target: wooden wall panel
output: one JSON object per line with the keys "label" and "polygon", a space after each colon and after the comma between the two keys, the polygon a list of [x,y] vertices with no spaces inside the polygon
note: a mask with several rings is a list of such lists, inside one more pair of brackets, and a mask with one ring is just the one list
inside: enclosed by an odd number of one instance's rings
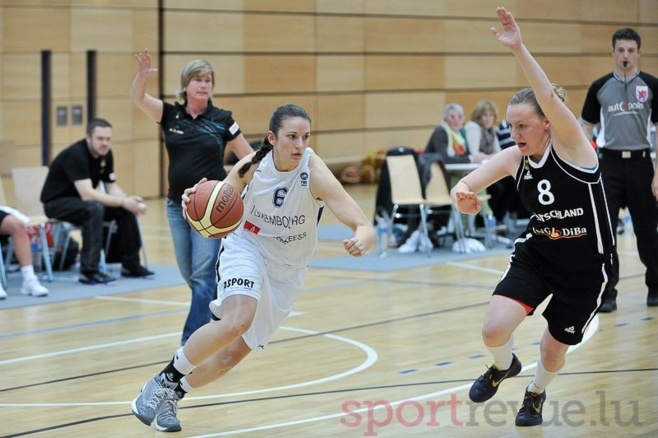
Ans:
{"label": "wooden wall panel", "polygon": [[[19,151],[23,145],[31,145],[40,144],[40,136],[41,116],[34,102],[30,101],[25,101],[17,100],[6,103],[5,109],[11,108],[11,110],[2,113],[5,120],[4,125],[4,139],[14,141]],[[38,165],[41,163],[35,164],[32,165]]]}
{"label": "wooden wall panel", "polygon": [[307,93],[315,91],[315,62],[313,57],[293,55],[281,56],[257,55],[259,56],[248,56],[245,60],[245,84],[246,92],[251,93]]}
{"label": "wooden wall panel", "polygon": [[364,4],[365,0],[316,0],[316,13],[327,13],[350,14],[362,14],[364,11]]}
{"label": "wooden wall panel", "polygon": [[275,96],[225,97],[219,96],[217,102],[218,106],[232,111],[234,119],[238,122],[244,135],[250,140],[263,138],[268,129],[269,121],[272,113],[278,106],[288,103],[293,103],[301,106],[305,108],[309,114],[312,120],[312,128],[316,131],[319,122],[318,117],[318,97],[313,95],[292,95],[282,96],[279,95]]}
{"label": "wooden wall panel", "polygon": [[583,14],[581,18],[590,21],[607,22],[612,21],[619,22],[632,23],[637,21],[639,17],[639,3],[635,1],[601,0],[583,0],[579,2],[582,6]]}
{"label": "wooden wall panel", "polygon": [[40,99],[40,81],[41,79],[40,56],[37,52],[31,54],[6,54],[1,57],[3,61],[1,62],[2,72],[2,80],[0,88],[2,89],[1,97],[5,99]]}
{"label": "wooden wall panel", "polygon": [[365,48],[365,37],[364,20],[362,17],[326,16],[319,16],[316,21],[316,36],[317,40],[315,48],[318,52],[338,52],[343,53],[362,52]]}
{"label": "wooden wall panel", "polygon": [[364,57],[356,55],[347,55],[343,56],[337,55],[318,55],[316,58],[317,68],[316,91],[323,92],[360,91],[364,89]]}
{"label": "wooden wall panel", "polygon": [[444,50],[443,39],[445,34],[443,21],[423,18],[419,19],[399,18],[369,18],[365,22],[366,52],[399,52],[403,53],[416,52],[435,52]]}
{"label": "wooden wall panel", "polygon": [[376,56],[366,56],[366,73],[365,90],[411,90],[438,89],[444,87],[444,57],[436,56],[407,55],[389,56]]}
{"label": "wooden wall panel", "polygon": [[3,52],[39,52],[43,50],[70,51],[70,22],[69,13],[67,9],[47,7],[38,8],[14,7],[3,7],[2,19],[3,37]]}
{"label": "wooden wall panel", "polygon": [[158,20],[157,11],[153,10],[133,10],[131,21],[132,27],[131,31],[132,39],[129,46],[123,49],[127,49],[135,53],[140,50],[147,48],[155,50],[158,46]]}
{"label": "wooden wall panel", "polygon": [[[87,85],[87,52],[74,52],[61,55],[56,53],[52,53],[53,59],[63,59],[57,62],[63,64],[57,66],[53,65],[53,78],[60,82],[60,77],[64,76],[63,80],[68,83],[62,83],[57,93],[63,92],[68,87],[68,93],[62,95],[56,94],[53,89],[53,96],[62,97],[67,97],[80,103],[84,103],[86,111]],[[106,79],[112,81],[110,74],[113,70],[121,68],[117,65],[108,66],[102,65],[103,68],[108,68],[104,71],[100,71],[101,65],[99,61],[98,69],[97,88],[100,92],[105,86]],[[98,54],[98,59],[102,59],[102,52]],[[105,74],[102,82],[98,79]],[[65,75],[68,68],[68,79]],[[63,62],[69,62],[66,67]]]}
{"label": "wooden wall panel", "polygon": [[366,14],[377,15],[407,15],[430,16],[442,16],[445,12],[444,6],[446,2],[433,0],[408,0],[403,4],[396,0],[364,0]]}
{"label": "wooden wall panel", "polygon": [[207,10],[187,10],[185,11],[167,11],[164,15],[164,27],[172,31],[165,32],[164,39],[164,46],[167,51],[175,51],[188,53],[221,51],[226,52],[239,52],[243,50],[244,18],[243,14],[215,12]]}
{"label": "wooden wall panel", "polygon": [[342,94],[338,95],[322,95],[318,97],[318,103],[317,107],[318,121],[313,125],[314,129],[322,131],[362,130],[366,127],[365,120],[365,97],[361,94]]}
{"label": "wooden wall panel", "polygon": [[374,130],[368,131],[365,137],[365,145],[367,151],[377,149],[388,149],[399,146],[405,146],[421,151],[425,148],[429,138],[435,127],[440,122],[440,117],[435,124],[417,128],[405,128]]}
{"label": "wooden wall panel", "polygon": [[441,112],[444,105],[444,92],[400,92],[398,93],[368,93],[366,101],[366,125],[369,130],[397,127],[404,127],[430,125],[437,124],[441,117]]}
{"label": "wooden wall panel", "polygon": [[[113,141],[122,142],[128,141],[132,139],[131,119],[132,119],[133,104],[129,99],[107,98],[99,97],[97,104],[97,116],[106,119],[113,125],[113,132],[112,137]],[[84,133],[84,126],[81,131]]]}
{"label": "wooden wall panel", "polygon": [[[559,24],[551,23],[527,23],[523,28],[523,37],[525,45],[536,55],[546,52],[549,53],[578,53],[580,49],[578,44],[573,44],[580,39],[580,25],[563,23]],[[503,47],[499,45],[500,50],[506,51]],[[493,39],[489,34],[488,36]]]}
{"label": "wooden wall panel", "polygon": [[[649,56],[658,57],[658,27],[654,25],[655,26],[650,27],[646,26],[635,26],[635,29],[640,33],[642,40],[642,45],[641,49],[644,56],[651,55]],[[658,75],[658,72],[654,71],[653,75]],[[655,7],[658,11],[658,2]]]}
{"label": "wooden wall panel", "polygon": [[[124,98],[128,97],[130,85],[137,71],[137,64],[131,52],[115,53],[101,51],[97,53],[97,95],[100,97],[119,97]],[[77,71],[86,72],[84,65]]]}
{"label": "wooden wall panel", "polygon": [[316,153],[326,161],[330,165],[346,163],[360,162],[366,154],[369,149],[365,140],[365,132],[322,132],[324,133],[313,134],[311,140],[312,147]]}
{"label": "wooden wall panel", "polygon": [[[638,21],[642,23],[647,23],[654,24],[658,23],[658,8],[656,4],[655,0],[638,0]],[[655,39],[652,41],[656,41]]]}
{"label": "wooden wall panel", "polygon": [[[460,102],[468,113],[480,97],[489,97],[497,103],[502,114],[509,96],[527,84],[513,57],[493,40],[488,29],[497,23],[494,13],[498,0],[280,0],[164,0],[162,58],[158,58],[158,0],[1,0],[0,5],[0,139],[16,142],[16,159],[24,165],[40,164],[40,50],[53,50],[52,155],[83,136],[84,126],[55,126],[55,107],[81,105],[86,119],[86,50],[98,51],[97,113],[115,125],[115,145],[122,155],[122,185],[143,188],[147,196],[159,195],[163,171],[158,126],[133,106],[127,94],[136,69],[134,53],[148,46],[162,77],[153,77],[146,89],[158,96],[158,81],[162,79],[166,101],[173,101],[183,64],[196,57],[208,60],[216,70],[215,104],[233,111],[247,139],[262,139],[273,109],[289,101],[305,106],[313,118],[313,145],[320,155],[337,163],[361,158],[369,149],[403,144],[422,149],[434,127],[441,120],[443,106],[450,101]],[[641,69],[658,75],[658,11],[655,0],[582,0],[553,0],[548,8],[543,0],[505,0],[522,24],[526,43],[553,80],[566,87],[570,96],[569,107],[578,114],[589,83],[612,69],[610,36],[616,29],[627,26],[637,28],[644,41]]]}
{"label": "wooden wall panel", "polygon": [[136,142],[132,141],[127,144],[132,149],[135,165],[132,166],[133,185],[132,192],[145,196],[154,196],[151,194],[160,192],[160,176],[159,172],[160,152],[160,145],[156,142]]}
{"label": "wooden wall panel", "polygon": [[448,89],[493,89],[501,87],[518,87],[516,63],[514,57],[503,55],[497,56],[446,56],[444,61],[445,67],[445,79],[444,86]]}
{"label": "wooden wall panel", "polygon": [[313,53],[315,46],[315,40],[314,17],[310,15],[266,15],[258,14],[256,15],[247,15],[244,20],[244,50],[248,52],[254,52],[258,53],[267,52],[298,53]]}
{"label": "wooden wall panel", "polygon": [[221,2],[216,0],[165,0],[165,9],[169,11],[171,10],[186,9],[211,10],[236,11],[243,11],[245,7],[244,4],[245,0],[222,0]]}
{"label": "wooden wall panel", "polygon": [[71,35],[70,51],[84,51],[88,50],[111,51],[125,50],[132,47],[132,14],[130,10],[126,10],[110,8],[85,8],[81,7],[71,9],[71,27],[69,31]]}
{"label": "wooden wall panel", "polygon": [[311,13],[315,11],[315,0],[279,0],[275,1],[267,0],[244,0],[244,11],[263,11],[286,12]]}
{"label": "wooden wall panel", "polygon": [[[445,51],[454,54],[466,55],[472,53],[496,53],[501,51],[501,46],[493,37],[489,29],[498,22],[491,20],[476,21],[454,20],[455,21],[446,20],[443,25],[444,29],[442,40]],[[526,32],[525,27],[523,35],[525,40]]]}
{"label": "wooden wall panel", "polygon": [[136,107],[132,107],[132,114],[130,127],[126,126],[126,129],[130,129],[132,133],[132,137],[136,142],[149,141],[159,144],[160,125],[151,119],[144,113]]}
{"label": "wooden wall panel", "polygon": [[[125,9],[136,8],[156,8],[158,4],[158,0],[58,0],[63,3],[68,3],[71,8],[88,7],[109,7]],[[51,3],[48,0],[41,0],[45,2]]]}
{"label": "wooden wall panel", "polygon": [[[84,69],[81,76],[77,71],[75,78],[71,78],[72,69],[77,70],[76,67],[80,67],[86,69],[84,62],[81,65],[78,61],[72,66],[72,54],[69,52],[51,53],[51,91],[53,99],[68,100],[73,88],[74,83],[78,89],[79,95],[84,95],[86,88],[86,77]],[[36,62],[33,67],[38,73],[38,84],[41,80],[41,72],[40,57],[36,56]],[[41,90],[37,86],[34,98],[38,103],[41,95]]]}

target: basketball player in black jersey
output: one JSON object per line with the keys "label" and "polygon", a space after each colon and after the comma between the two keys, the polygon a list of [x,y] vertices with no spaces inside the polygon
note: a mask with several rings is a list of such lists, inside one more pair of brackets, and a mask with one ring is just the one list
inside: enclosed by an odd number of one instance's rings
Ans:
{"label": "basketball player in black jersey", "polygon": [[484,343],[493,355],[494,363],[471,387],[469,396],[473,402],[484,402],[493,396],[504,379],[521,373],[522,365],[512,350],[514,329],[552,293],[543,314],[548,324],[540,343],[540,357],[534,379],[526,389],[523,404],[516,418],[518,427],[542,424],[542,407],[546,397],[545,389],[564,365],[568,347],[581,342],[586,329],[600,307],[611,267],[614,236],[607,210],[597,156],[583,132],[578,120],[564,103],[565,90],[551,84],[545,73],[522,42],[520,29],[513,17],[504,7],[496,10],[504,32],[490,29],[495,39],[515,55],[531,87],[519,91],[508,102],[506,118],[511,126],[512,136],[517,145],[503,150],[478,169],[464,177],[451,191],[460,212],[477,215],[482,205],[476,194],[507,175],[513,175],[524,206],[532,214],[527,228],[516,240],[509,264],[494,290],[482,329]]}

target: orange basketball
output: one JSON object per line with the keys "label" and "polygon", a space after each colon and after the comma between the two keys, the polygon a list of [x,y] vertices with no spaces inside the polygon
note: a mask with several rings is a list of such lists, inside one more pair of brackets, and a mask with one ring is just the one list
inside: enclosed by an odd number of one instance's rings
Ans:
{"label": "orange basketball", "polygon": [[222,238],[236,229],[240,225],[244,209],[243,202],[241,196],[234,187],[221,181],[209,180],[199,185],[196,192],[190,195],[190,200],[187,206],[187,221],[198,233],[207,238]]}

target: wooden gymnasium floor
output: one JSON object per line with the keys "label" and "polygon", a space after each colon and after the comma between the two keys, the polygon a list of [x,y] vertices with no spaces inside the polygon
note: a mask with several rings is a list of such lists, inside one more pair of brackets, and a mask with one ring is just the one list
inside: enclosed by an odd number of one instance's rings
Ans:
{"label": "wooden gymnasium floor", "polygon": [[[387,272],[347,271],[310,269],[304,293],[266,351],[251,356],[222,380],[191,394],[179,405],[183,431],[172,436],[199,437],[239,436],[262,437],[579,437],[658,436],[658,362],[657,357],[658,309],[645,306],[644,270],[636,254],[634,239],[626,235],[620,238],[621,273],[619,311],[596,318],[585,341],[569,353],[566,367],[549,388],[543,427],[515,428],[513,418],[533,373],[545,320],[539,315],[527,319],[515,336],[516,352],[525,366],[520,376],[505,382],[493,400],[478,406],[469,403],[466,391],[491,360],[480,339],[480,326],[492,288],[506,263],[507,256],[486,256],[466,262]],[[176,349],[189,297],[183,286],[77,301],[0,311],[0,435],[4,437],[140,437],[164,435],[139,423],[131,414],[130,403],[144,382],[163,367]],[[162,200],[153,200],[144,221],[150,263],[175,266]],[[349,188],[370,216],[374,202],[374,186]],[[342,256],[340,243],[321,242],[319,257]],[[328,213],[322,223],[336,223]]]}

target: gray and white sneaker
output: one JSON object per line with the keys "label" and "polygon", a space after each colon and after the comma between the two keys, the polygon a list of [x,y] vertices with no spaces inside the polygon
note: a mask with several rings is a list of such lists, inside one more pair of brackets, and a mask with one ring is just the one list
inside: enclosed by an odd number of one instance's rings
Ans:
{"label": "gray and white sneaker", "polygon": [[164,400],[157,412],[155,420],[155,426],[158,431],[167,432],[177,432],[182,430],[181,424],[176,415],[178,411],[178,406],[177,404],[178,398],[173,390],[170,395],[173,396]]}
{"label": "gray and white sneaker", "polygon": [[137,418],[143,423],[149,426],[152,424],[161,406],[165,401],[176,397],[172,390],[162,385],[157,375],[144,385],[139,395],[132,401],[132,411]]}

